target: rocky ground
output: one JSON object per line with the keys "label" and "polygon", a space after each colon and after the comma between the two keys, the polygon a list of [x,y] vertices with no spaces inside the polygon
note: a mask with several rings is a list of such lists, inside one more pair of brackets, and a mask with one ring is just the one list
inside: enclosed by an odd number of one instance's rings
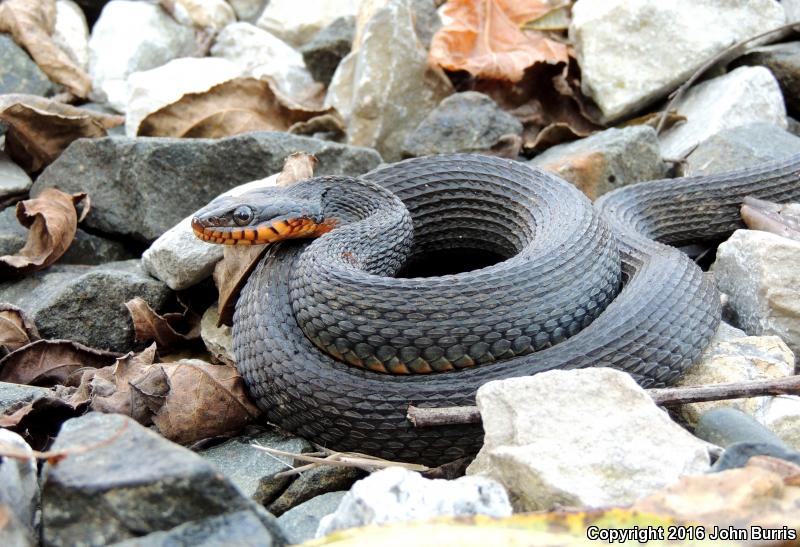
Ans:
{"label": "rocky ground", "polygon": [[[320,174],[360,175],[385,162],[436,153],[471,152],[504,156],[557,173],[593,198],[627,184],[675,176],[718,173],[800,153],[800,43],[790,29],[767,32],[800,19],[798,0],[548,1],[435,0],[3,0],[0,11],[0,545],[285,545],[374,523],[388,526],[333,535],[344,544],[381,544],[389,535],[408,544],[481,544],[515,540],[553,542],[555,528],[582,545],[593,518],[605,529],[696,524],[694,535],[730,524],[770,528],[778,541],[800,527],[800,396],[776,395],[670,405],[668,412],[625,374],[605,368],[555,372],[485,384],[476,400],[487,437],[475,460],[432,469],[333,454],[261,422],[233,365],[229,327],[223,325],[235,300],[235,261],[192,236],[188,216],[219,194],[286,182],[293,175],[285,159],[300,151],[301,168]],[[724,321],[711,345],[678,387],[794,379],[800,332],[800,217],[787,209],[782,234],[740,229],[718,247],[686,249],[709,267],[723,296]],[[576,525],[564,510],[587,511]],[[432,524],[401,524],[456,515]],[[494,24],[482,24],[490,7]]]}

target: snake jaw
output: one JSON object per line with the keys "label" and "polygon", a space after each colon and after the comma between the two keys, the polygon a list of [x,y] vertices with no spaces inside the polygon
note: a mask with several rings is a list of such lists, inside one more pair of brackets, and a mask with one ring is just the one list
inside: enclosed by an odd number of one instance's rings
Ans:
{"label": "snake jaw", "polygon": [[276,219],[269,222],[250,226],[217,226],[197,217],[192,217],[191,225],[194,235],[205,242],[228,245],[257,245],[268,244],[289,239],[318,237],[332,230],[337,224],[336,219],[326,218],[320,221],[307,217],[300,217]]}

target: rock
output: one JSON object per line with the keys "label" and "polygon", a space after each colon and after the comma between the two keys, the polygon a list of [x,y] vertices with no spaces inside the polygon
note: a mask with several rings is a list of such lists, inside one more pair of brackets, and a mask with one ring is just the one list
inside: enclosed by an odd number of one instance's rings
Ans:
{"label": "rock", "polygon": [[64,423],[51,450],[61,450],[74,447],[93,446],[92,450],[75,452],[55,465],[45,464],[42,476],[43,541],[47,545],[101,545],[131,539],[154,532],[170,530],[190,521],[201,530],[195,534],[210,533],[210,525],[198,525],[197,521],[234,514],[243,511],[253,513],[270,533],[259,537],[265,545],[282,545],[284,540],[274,518],[262,511],[204,459],[187,449],[172,443],[125,416],[91,413]]}
{"label": "rock", "polygon": [[790,447],[796,450],[800,450],[800,399],[797,395],[773,396],[756,412],[755,418]]}
{"label": "rock", "polygon": [[800,465],[800,452],[789,449],[782,445],[764,442],[739,442],[728,446],[721,457],[717,461],[712,468],[712,472],[719,472],[746,466],[751,457],[765,455],[780,458]]}
{"label": "rock", "polygon": [[287,452],[298,453],[311,450],[312,446],[307,441],[276,430],[271,430],[253,438],[234,438],[220,445],[200,451],[199,454],[218,469],[247,496],[262,504],[269,503],[291,480],[287,477],[276,479],[273,475],[278,472],[285,471],[291,468],[293,463],[292,458],[284,456],[274,456],[265,453],[251,446],[253,442]]}
{"label": "rock", "polygon": [[[782,378],[792,374],[794,369],[794,357],[788,347],[776,336],[744,336],[730,337],[726,340],[720,338],[720,333],[717,333],[698,361],[678,382],[677,386],[697,386]],[[681,405],[679,412],[682,419],[692,428],[696,425],[701,414],[716,408],[731,407],[742,411],[755,418],[772,397],[755,397],[753,398],[703,402]]]}
{"label": "rock", "polygon": [[336,19],[314,36],[312,40],[300,48],[304,62],[314,79],[328,86],[340,62],[350,52],[355,33],[355,16],[345,16]]}
{"label": "rock", "polygon": [[745,442],[755,442],[779,445],[783,445],[782,441],[773,433],[748,415],[737,409],[725,406],[712,409],[701,414],[694,429],[694,433],[697,437],[722,447],[726,447],[731,444]]}
{"label": "rock", "polygon": [[599,2],[580,0],[572,8],[572,21],[569,32],[582,71],[582,91],[595,100],[608,122],[620,119],[665,96],[689,78],[709,57],[736,42],[784,24],[784,13],[779,3],[773,0],[644,0],[633,2],[614,0]]}
{"label": "rock", "polygon": [[442,100],[453,92],[452,84],[441,70],[428,64],[427,53],[416,38],[410,0],[389,0],[371,13],[372,3],[366,2],[360,15],[353,50],[339,65],[329,86],[326,104],[335,107],[347,122],[348,143],[355,145],[375,147],[386,161],[399,161],[405,139]]}
{"label": "rock", "polygon": [[54,85],[29,56],[8,34],[0,33],[0,94],[23,93],[44,96],[54,92]]}
{"label": "rock", "polygon": [[304,472],[296,477],[278,498],[268,505],[269,513],[279,517],[304,503],[321,495],[342,490],[349,490],[354,482],[365,477],[365,472],[355,468],[327,466],[322,466]]}
{"label": "rock", "polygon": [[14,513],[8,506],[0,505],[0,544],[10,547],[32,547],[39,544],[34,540],[32,535],[25,525],[21,523]]}
{"label": "rock", "polygon": [[592,199],[617,188],[637,182],[666,178],[668,174],[668,166],[662,159],[658,139],[653,128],[641,125],[622,128],[612,128],[573,142],[554,146],[531,160],[530,164],[547,170],[572,183]]}
{"label": "rock", "polygon": [[713,268],[719,289],[729,296],[729,307],[736,315],[737,325],[750,334],[756,335],[771,334],[779,336],[797,356],[800,351],[800,270],[796,266],[800,260],[800,243],[771,233],[747,230],[737,230],[728,240],[719,246]]}
{"label": "rock", "polygon": [[795,136],[800,137],[800,123],[795,119],[791,117],[787,116],[787,122],[788,126],[787,128],[788,132]]}
{"label": "rock", "polygon": [[[403,148],[403,155],[408,156],[420,156],[455,152],[482,153],[490,152],[499,144],[510,136],[521,137],[523,128],[521,123],[515,117],[501,109],[490,97],[478,92],[464,92],[454,94],[446,98],[424,118],[416,128],[407,135]],[[514,159],[519,154],[513,154]]]}
{"label": "rock", "polygon": [[86,19],[82,10],[73,0],[56,0],[56,19],[53,40],[70,58],[77,66],[84,70],[88,70],[89,56],[89,47],[88,43],[89,33]]}
{"label": "rock", "polygon": [[232,348],[232,338],[231,327],[226,325],[217,326],[219,318],[218,305],[219,304],[215,303],[206,310],[201,319],[200,328],[200,335],[206,348],[209,352],[213,361],[223,364],[234,366],[235,360]]}
{"label": "rock", "polygon": [[507,488],[515,511],[532,511],[562,507],[598,507],[629,504],[676,481],[682,475],[707,471],[709,464],[709,455],[705,445],[674,422],[627,373],[608,368],[590,368],[578,370],[553,370],[533,376],[488,382],[478,390],[477,399],[485,432],[484,445],[466,474],[493,477]]}
{"label": "rock", "polygon": [[130,260],[95,266],[57,265],[14,281],[0,282],[0,301],[12,303],[25,311],[35,323],[42,338],[64,339],[73,340],[95,348],[126,352],[134,348],[134,331],[130,315],[124,303],[137,296],[142,298],[157,311],[164,306],[171,293],[163,283],[146,275],[143,271],[138,260]]}
{"label": "rock", "polygon": [[194,31],[176,22],[158,4],[129,0],[113,0],[107,3],[93,28],[89,42],[89,71],[94,87],[94,94],[99,102],[107,102],[120,112],[125,112],[128,100],[127,77],[134,72],[143,71],[160,66],[175,58],[191,55],[196,47]]}
{"label": "rock", "polygon": [[238,66],[224,59],[206,58],[179,58],[153,69],[133,73],[128,77],[127,84],[129,95],[125,116],[125,131],[127,136],[136,137],[140,125],[146,116],[178,100],[186,94],[203,92],[219,84],[242,75]]}
{"label": "rock", "polygon": [[695,175],[719,173],[755,165],[761,162],[786,157],[800,152],[800,138],[781,128],[769,123],[758,122],[743,126],[722,130],[701,143],[687,156],[684,171],[684,175]]}
{"label": "rock", "polygon": [[316,175],[333,174],[358,175],[377,167],[381,160],[376,151],[275,132],[255,132],[222,139],[179,139],[157,138],[142,139],[122,138],[78,139],[38,177],[31,190],[34,196],[44,188],[54,186],[68,192],[87,191],[92,197],[92,212],[84,221],[87,227],[105,233],[149,243],[228,188],[281,171],[285,158],[292,153],[302,151],[314,154],[318,160]]}
{"label": "rock", "polygon": [[270,0],[227,0],[234,10],[237,18],[240,21],[254,23],[260,16],[269,1]]}
{"label": "rock", "polygon": [[751,50],[745,55],[737,60],[736,64],[751,65],[759,65],[767,67],[777,79],[784,97],[787,109],[792,115],[800,115],[800,41],[789,42],[764,46]]}
{"label": "rock", "polygon": [[420,42],[425,49],[429,50],[433,36],[442,26],[442,20],[438,13],[437,8],[438,1],[430,0],[413,0],[414,18],[414,23],[415,31]]}
{"label": "rock", "polygon": [[32,184],[31,179],[24,170],[15,163],[0,149],[0,204],[11,201],[14,198],[24,196],[29,190]]}
{"label": "rock", "polygon": [[295,507],[278,517],[278,522],[290,544],[299,544],[314,538],[321,519],[335,511],[339,505],[346,492],[340,491],[338,492],[330,492],[313,498]]}
{"label": "rock", "polygon": [[292,99],[299,102],[321,93],[320,85],[315,82],[305,65],[302,54],[272,34],[249,23],[240,22],[228,26],[218,35],[215,43],[211,49],[211,54],[229,61],[236,65],[242,73],[256,78],[269,77],[276,85],[278,90]]}
{"label": "rock", "polygon": [[5,414],[10,413],[27,403],[48,395],[52,395],[52,391],[46,388],[34,386],[30,386],[10,383],[0,382],[0,414]]}
{"label": "rock", "polygon": [[337,18],[343,16],[354,16],[357,12],[362,0],[338,0],[334,2],[327,0],[270,0],[255,24],[268,31],[293,46],[298,47],[311,40],[313,36]]}
{"label": "rock", "polygon": [[783,129],[787,127],[785,107],[778,83],[769,71],[763,67],[740,67],[729,73],[706,81],[691,88],[677,104],[677,112],[686,117],[688,121],[676,125],[661,134],[661,150],[665,158],[681,158],[701,142],[724,130],[757,122],[766,122]]}
{"label": "rock", "polygon": [[396,467],[392,467],[377,472],[355,483],[343,498],[337,510],[321,520],[316,536],[321,537],[337,530],[366,525],[429,519],[438,516],[462,516],[480,514],[496,517],[510,516],[512,509],[504,489],[492,479],[485,477],[464,477],[451,481],[439,479],[425,479],[418,473]]}
{"label": "rock", "polygon": [[[9,430],[0,428],[0,447],[5,450],[9,450],[22,454],[29,455],[29,459],[4,458],[0,459],[0,507],[5,506],[12,511],[18,520],[28,531],[30,541],[34,539],[34,515],[39,503],[39,491],[37,463],[31,448],[21,436]],[[0,522],[0,529],[4,527]]]}
{"label": "rock", "polygon": [[175,0],[172,5],[172,16],[180,23],[187,26],[191,26],[213,35],[237,20],[233,8],[224,0]]}

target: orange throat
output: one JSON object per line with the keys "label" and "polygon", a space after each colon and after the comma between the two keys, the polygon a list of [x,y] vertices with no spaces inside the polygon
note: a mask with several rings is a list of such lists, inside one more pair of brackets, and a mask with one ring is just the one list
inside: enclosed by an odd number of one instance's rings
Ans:
{"label": "orange throat", "polygon": [[336,227],[337,223],[334,219],[325,219],[322,223],[317,223],[307,218],[296,218],[276,221],[271,224],[251,227],[205,227],[193,218],[192,227],[194,235],[205,242],[229,245],[255,245],[272,243],[288,239],[303,238],[313,238],[321,236]]}

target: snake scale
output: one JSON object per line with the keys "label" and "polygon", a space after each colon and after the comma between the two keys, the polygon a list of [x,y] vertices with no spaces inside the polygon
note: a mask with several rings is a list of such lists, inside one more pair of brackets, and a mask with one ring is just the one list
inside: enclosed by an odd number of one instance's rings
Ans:
{"label": "snake scale", "polygon": [[[243,288],[234,317],[233,332],[235,360],[252,397],[270,422],[329,448],[433,465],[474,454],[483,442],[480,424],[416,428],[406,419],[407,406],[434,407],[473,405],[477,389],[487,381],[534,374],[545,370],[608,366],[628,372],[644,387],[668,386],[696,361],[720,323],[719,295],[711,278],[672,245],[723,238],[740,226],[739,206],[746,195],[779,202],[800,200],[800,156],[724,174],[660,180],[630,185],[600,197],[594,205],[572,185],[551,174],[511,160],[462,154],[416,158],[381,167],[360,177],[318,177],[281,189],[269,189],[215,201],[197,213],[193,225],[199,238],[224,243],[263,243],[282,240],[269,248]],[[396,277],[409,264],[461,250],[494,255],[497,262],[469,271],[433,277]],[[306,236],[320,236],[311,241],[290,239]]]}

